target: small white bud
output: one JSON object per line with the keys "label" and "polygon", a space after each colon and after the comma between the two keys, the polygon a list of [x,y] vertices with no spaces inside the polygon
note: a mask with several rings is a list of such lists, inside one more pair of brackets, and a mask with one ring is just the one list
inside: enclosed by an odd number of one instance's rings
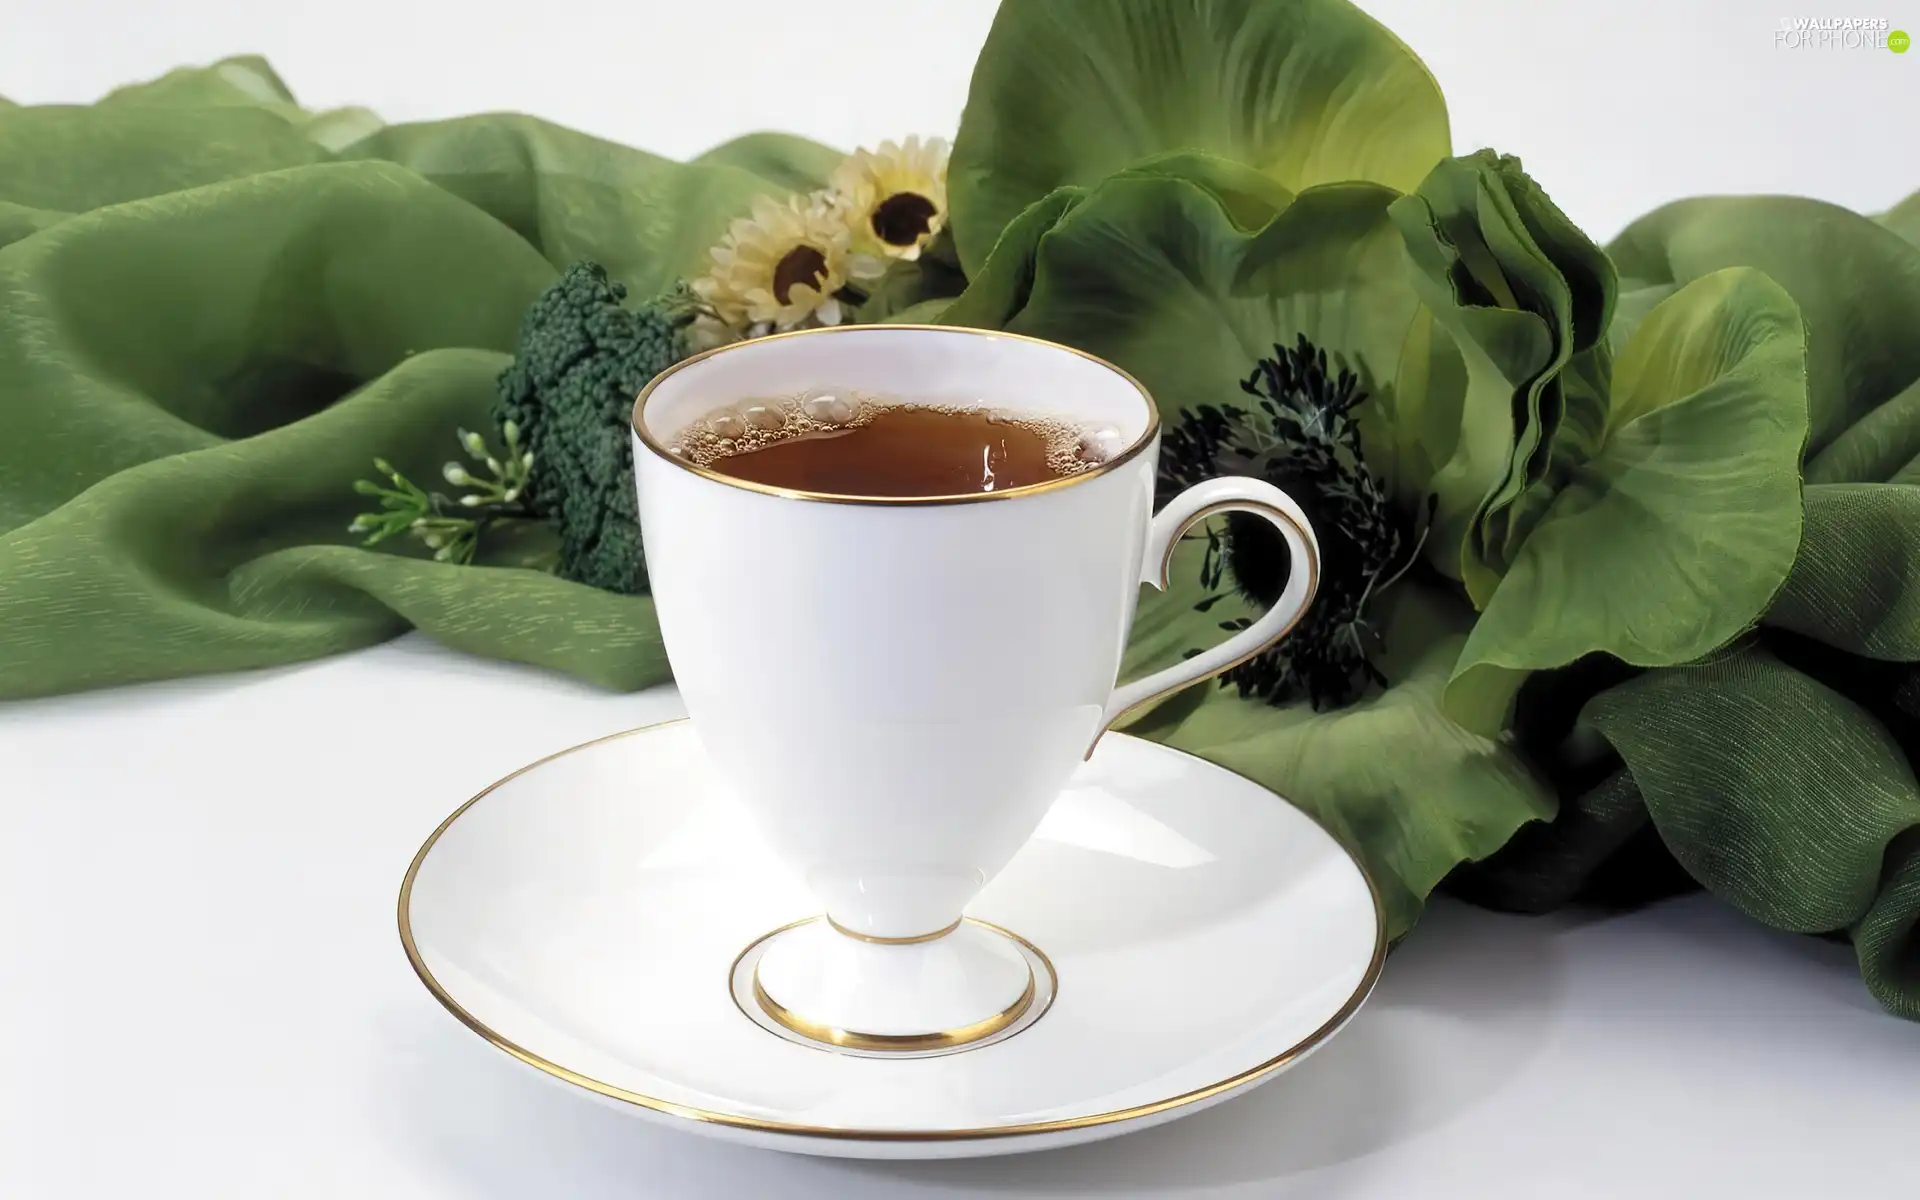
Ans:
{"label": "small white bud", "polygon": [[[503,472],[503,464],[497,459],[490,456],[485,458],[486,467],[498,478]],[[477,453],[483,453],[483,449],[475,452]]]}
{"label": "small white bud", "polygon": [[440,548],[446,544],[446,540],[443,535],[437,532],[428,532],[422,535],[424,543],[430,548]]}
{"label": "small white bud", "polygon": [[486,449],[484,440],[479,434],[463,430],[459,431],[460,440],[469,453],[477,457],[485,455]]}
{"label": "small white bud", "polygon": [[529,451],[522,456],[521,465],[523,469],[530,469],[534,461],[534,456],[533,452]]}
{"label": "small white bud", "polygon": [[445,562],[450,560],[454,549],[450,544],[436,551],[434,558],[435,561]]}
{"label": "small white bud", "polygon": [[510,488],[504,493],[504,501],[509,503],[517,500],[521,494],[521,490],[518,487]]}
{"label": "small white bud", "polygon": [[460,504],[465,507],[478,507],[483,501],[481,496],[472,494],[460,497]]}
{"label": "small white bud", "polygon": [[519,429],[516,422],[509,420],[503,424],[502,432],[506,442],[513,443],[518,441]]}
{"label": "small white bud", "polygon": [[409,528],[413,530],[418,530],[423,529],[426,523],[424,518],[416,518],[410,523]]}
{"label": "small white bud", "polygon": [[471,476],[459,463],[449,462],[443,466],[443,476],[448,483],[458,485],[464,485],[474,482]]}

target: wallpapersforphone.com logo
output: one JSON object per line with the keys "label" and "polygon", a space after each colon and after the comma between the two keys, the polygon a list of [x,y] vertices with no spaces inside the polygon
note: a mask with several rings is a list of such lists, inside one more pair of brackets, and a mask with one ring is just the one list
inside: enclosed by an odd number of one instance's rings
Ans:
{"label": "wallpapersforphone.com logo", "polygon": [[1904,54],[1911,47],[1911,38],[1906,31],[1892,28],[1890,19],[1857,17],[1782,17],[1773,33],[1775,49],[1802,50],[1876,50]]}

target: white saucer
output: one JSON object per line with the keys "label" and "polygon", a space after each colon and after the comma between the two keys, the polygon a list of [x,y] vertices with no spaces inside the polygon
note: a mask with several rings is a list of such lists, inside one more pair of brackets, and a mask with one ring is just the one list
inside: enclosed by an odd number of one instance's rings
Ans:
{"label": "white saucer", "polygon": [[1041,1149],[1116,1135],[1188,1115],[1273,1077],[1331,1037],[1358,1009],[1377,978],[1386,946],[1376,896],[1354,859],[1307,817],[1265,789],[1205,761],[1126,735],[1108,734],[1028,844],[968,911],[1028,942],[1051,972],[1049,1003],[1011,1035],[938,1057],[873,1058],[794,1041],[735,1001],[736,968],[760,938],[812,913],[807,892],[766,851],[745,814],[713,778],[691,724],[677,721],[591,742],[525,767],[466,803],[433,833],[411,864],[399,896],[400,935],[415,971],[445,1007],[477,1034],[526,1065],[638,1115],[729,1140],[802,1153],[874,1158],[964,1157]]}

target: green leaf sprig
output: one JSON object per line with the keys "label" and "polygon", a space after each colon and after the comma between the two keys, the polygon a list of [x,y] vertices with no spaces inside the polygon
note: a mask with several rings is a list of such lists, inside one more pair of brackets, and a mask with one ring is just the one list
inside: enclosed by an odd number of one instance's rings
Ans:
{"label": "green leaf sprig", "polygon": [[485,475],[478,475],[458,461],[448,461],[441,470],[446,483],[469,490],[455,497],[421,488],[381,457],[373,461],[392,486],[365,479],[355,481],[354,491],[379,500],[380,510],[355,516],[348,532],[367,534],[363,544],[371,546],[401,534],[411,534],[432,551],[434,561],[464,564],[472,562],[486,529],[500,521],[536,518],[523,496],[535,455],[521,446],[518,425],[510,420],[503,423],[504,454],[496,458],[480,434],[463,429],[456,431],[460,445]]}

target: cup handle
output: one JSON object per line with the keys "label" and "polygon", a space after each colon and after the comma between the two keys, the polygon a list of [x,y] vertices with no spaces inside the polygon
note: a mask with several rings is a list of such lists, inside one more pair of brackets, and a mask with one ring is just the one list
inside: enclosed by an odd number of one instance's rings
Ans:
{"label": "cup handle", "polygon": [[1170,582],[1168,574],[1175,547],[1190,528],[1217,514],[1240,511],[1265,518],[1282,534],[1290,556],[1289,580],[1276,603],[1247,629],[1181,663],[1115,688],[1086,757],[1090,758],[1100,738],[1115,723],[1134,710],[1188,686],[1216,676],[1260,654],[1286,636],[1303,616],[1316,594],[1320,572],[1318,542],[1301,507],[1283,491],[1262,480],[1242,477],[1221,477],[1193,485],[1166,505],[1152,520],[1146,541],[1141,580],[1164,592]]}

